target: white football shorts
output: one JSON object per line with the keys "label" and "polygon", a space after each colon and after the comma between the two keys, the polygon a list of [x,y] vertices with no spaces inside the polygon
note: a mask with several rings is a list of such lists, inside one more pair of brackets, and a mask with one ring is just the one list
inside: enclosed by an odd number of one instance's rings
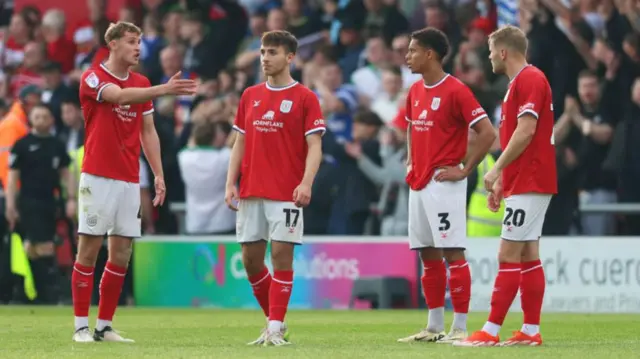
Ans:
{"label": "white football shorts", "polygon": [[410,190],[409,199],[409,240],[411,249],[418,249],[430,247],[439,248],[454,248],[465,249],[467,232],[466,215],[466,202],[467,178],[457,182],[436,182],[433,178],[424,189],[418,191]]}
{"label": "white football shorts", "polygon": [[512,195],[505,199],[505,209],[501,237],[503,239],[514,241],[533,241],[537,240],[541,237],[545,216],[552,197],[553,196],[549,194],[527,193],[523,194]]}
{"label": "white football shorts", "polygon": [[294,202],[275,201],[257,198],[251,198],[249,199],[240,199],[238,207],[238,212],[236,222],[236,235],[238,243],[250,243],[262,240],[266,240],[287,242],[301,245],[304,227],[303,214],[303,209],[295,206]]}
{"label": "white football shorts", "polygon": [[106,234],[134,238],[141,237],[141,222],[140,187],[138,183],[133,183],[96,176],[85,173],[80,175],[78,205],[79,209],[78,232],[82,234],[100,236]]}

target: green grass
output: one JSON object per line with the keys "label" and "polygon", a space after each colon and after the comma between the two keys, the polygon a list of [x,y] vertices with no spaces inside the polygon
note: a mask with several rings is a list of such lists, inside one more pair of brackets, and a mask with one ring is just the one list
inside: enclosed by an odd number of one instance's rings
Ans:
{"label": "green grass", "polygon": [[[249,347],[244,344],[257,337],[264,320],[258,311],[240,311],[197,309],[158,309],[120,308],[114,326],[136,340],[136,344],[108,343],[94,343],[80,344],[71,342],[73,327],[72,309],[68,307],[11,307],[0,307],[0,358],[56,358],[186,358],[315,358],[507,358],[512,359],[535,358],[555,359],[620,358],[626,359],[640,356],[640,315],[570,315],[548,314],[543,316],[543,335],[545,342],[543,347],[493,348],[457,348],[452,346],[422,343],[408,344],[396,343],[397,338],[412,334],[426,323],[426,311],[290,311],[287,320],[294,345],[287,347]],[[520,326],[521,314],[512,314],[501,333],[505,337]],[[470,330],[478,329],[487,317],[483,312],[470,315]],[[91,323],[95,323],[95,312],[92,312]]]}

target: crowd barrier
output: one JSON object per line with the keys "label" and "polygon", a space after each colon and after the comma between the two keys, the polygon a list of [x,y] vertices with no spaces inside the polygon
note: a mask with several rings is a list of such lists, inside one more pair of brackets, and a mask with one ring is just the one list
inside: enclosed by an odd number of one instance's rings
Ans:
{"label": "crowd barrier", "polygon": [[[136,240],[134,252],[134,277],[136,304],[142,306],[241,308],[258,308],[242,266],[240,246],[233,236],[149,236]],[[547,277],[547,283],[544,310],[551,312],[609,313],[640,313],[640,237],[544,237],[541,244],[541,257]],[[305,245],[296,247],[294,268],[295,278],[290,307],[305,309],[347,309],[354,280],[360,278],[385,276],[406,278],[410,282],[414,308],[423,302],[420,286],[421,266],[415,252],[410,251],[405,237],[305,237]],[[467,256],[473,277],[471,311],[488,311],[498,264],[496,259],[499,242],[496,238],[470,238]],[[520,311],[520,302],[515,300],[512,310]]]}

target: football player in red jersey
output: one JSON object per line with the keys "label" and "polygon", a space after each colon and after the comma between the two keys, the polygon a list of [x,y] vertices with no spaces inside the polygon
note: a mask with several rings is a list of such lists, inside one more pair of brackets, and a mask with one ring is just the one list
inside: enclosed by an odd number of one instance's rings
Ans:
{"label": "football player in red jersey", "polygon": [[[255,345],[289,345],[284,320],[292,290],[294,245],[302,244],[303,226],[303,216],[302,207],[309,205],[312,185],[322,158],[321,137],[325,130],[325,125],[318,100],[312,91],[292,79],[289,69],[297,50],[297,39],[287,31],[272,31],[264,34],[260,51],[262,68],[267,78],[266,82],[249,88],[242,93],[233,129],[237,131],[229,166],[225,199],[228,206],[238,211],[236,232],[238,241],[242,244],[242,256],[244,265],[255,296],[267,319],[267,326],[258,339],[249,344]],[[271,241],[271,262],[273,266],[273,276],[264,264],[267,241]],[[240,176],[240,192],[235,185]]]}
{"label": "football player in red jersey", "polygon": [[[111,53],[107,61],[89,69],[81,76],[80,99],[85,121],[85,152],[79,184],[79,231],[78,252],[72,276],[72,292],[75,320],[75,332],[72,339],[77,342],[108,341],[132,342],[124,338],[112,329],[112,320],[117,306],[130,257],[132,239],[141,235],[141,225],[139,175],[139,160],[141,143],[155,176],[155,194],[154,205],[161,205],[165,197],[165,188],[158,136],[154,127],[152,99],[164,95],[184,95],[195,94],[197,84],[192,80],[182,80],[178,73],[165,85],[151,87],[148,78],[129,70],[139,59],[141,30],[134,24],[123,22],[111,25],[104,35]],[[89,330],[88,314],[92,294],[94,267],[105,234],[108,234],[108,259],[100,284],[100,297],[97,323],[93,336]]]}
{"label": "football player in red jersey", "polygon": [[[490,192],[487,204],[491,210],[497,211],[504,196],[505,209],[499,254],[499,269],[492,296],[490,316],[482,330],[474,333],[464,341],[454,344],[462,346],[524,345],[533,346],[542,344],[539,327],[545,287],[545,276],[539,256],[539,242],[546,212],[553,194],[557,193],[557,179],[553,128],[554,119],[551,88],[544,74],[526,62],[527,38],[521,30],[512,26],[507,26],[495,31],[489,38],[490,58],[494,72],[506,74],[511,80],[502,105],[502,117],[500,123],[500,141],[503,152],[492,169],[485,176],[485,189]],[[514,333],[513,337],[500,344],[498,332],[519,289],[525,320],[521,330]]]}
{"label": "football player in red jersey", "polygon": [[[428,342],[449,343],[466,338],[466,323],[471,291],[471,278],[468,264],[465,258],[466,236],[466,206],[467,176],[486,155],[496,137],[496,132],[483,108],[479,104],[470,89],[458,79],[444,72],[442,62],[449,52],[449,44],[445,34],[433,27],[412,33],[407,59],[407,63],[412,72],[422,74],[423,80],[413,84],[406,98],[406,115],[409,126],[408,132],[409,146],[407,182],[410,186],[409,203],[409,240],[411,249],[419,250],[424,269],[422,280],[423,291],[429,311],[428,323],[425,329],[416,334],[399,340],[403,342],[423,341]],[[454,312],[453,322],[449,334],[445,333],[444,310],[447,281],[447,272],[443,257],[449,265],[450,275],[448,280]],[[469,127],[479,135],[474,146],[467,152]]]}

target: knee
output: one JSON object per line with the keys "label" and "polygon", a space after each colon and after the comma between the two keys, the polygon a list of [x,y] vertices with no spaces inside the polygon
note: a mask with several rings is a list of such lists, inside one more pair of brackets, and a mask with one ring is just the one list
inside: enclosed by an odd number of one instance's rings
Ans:
{"label": "knee", "polygon": [[429,247],[427,248],[422,248],[420,251],[420,257],[422,261],[422,263],[434,261],[441,261],[444,255],[443,250],[438,248]]}
{"label": "knee", "polygon": [[274,272],[276,270],[292,270],[293,265],[293,261],[294,245],[290,243],[277,243],[275,246],[272,242],[271,260],[273,265]]}
{"label": "knee", "polygon": [[450,264],[457,261],[462,261],[466,260],[464,249],[446,249],[448,250],[444,250],[444,257],[449,264]]}
{"label": "knee", "polygon": [[247,248],[248,249],[243,250],[242,255],[242,260],[246,271],[249,276],[257,274],[262,271],[265,265],[264,260],[264,255],[260,255],[259,251],[253,251]]}
{"label": "knee", "polygon": [[125,246],[113,248],[109,251],[108,260],[112,263],[120,267],[127,267],[131,257],[132,251],[132,246]]}

